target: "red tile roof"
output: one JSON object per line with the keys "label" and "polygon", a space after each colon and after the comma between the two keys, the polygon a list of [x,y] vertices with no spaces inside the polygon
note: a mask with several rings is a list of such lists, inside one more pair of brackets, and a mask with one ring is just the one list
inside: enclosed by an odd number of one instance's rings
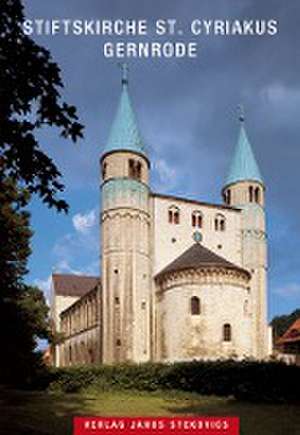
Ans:
{"label": "red tile roof", "polygon": [[295,321],[281,337],[277,340],[277,344],[282,344],[296,342],[300,341],[300,318]]}
{"label": "red tile roof", "polygon": [[53,287],[55,295],[80,297],[88,292],[98,285],[100,281],[100,277],[79,275],[63,274],[53,274],[52,277]]}

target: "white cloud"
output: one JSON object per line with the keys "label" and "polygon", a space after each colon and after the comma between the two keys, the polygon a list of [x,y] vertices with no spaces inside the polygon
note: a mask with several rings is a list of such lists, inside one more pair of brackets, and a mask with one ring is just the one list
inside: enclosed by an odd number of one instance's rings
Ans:
{"label": "white cloud", "polygon": [[53,248],[53,252],[58,262],[66,262],[70,264],[76,259],[83,256],[95,256],[95,254],[99,252],[99,238],[98,229],[95,225],[95,227],[91,228],[85,232],[79,232],[81,231],[66,234],[57,240]]}
{"label": "white cloud", "polygon": [[68,273],[76,275],[99,275],[99,263],[98,261],[94,261],[87,265],[79,268],[75,268],[71,266],[69,262],[66,260],[60,260],[62,261],[58,262],[54,269],[55,273]]}
{"label": "white cloud", "polygon": [[156,191],[169,191],[177,186],[178,180],[177,174],[175,168],[170,165],[163,159],[159,158],[154,161],[153,165],[155,172],[158,176],[153,179],[153,186]]}
{"label": "white cloud", "polygon": [[273,83],[261,89],[261,97],[266,100],[278,105],[291,106],[298,104],[300,100],[300,89],[296,89],[292,87],[289,87],[281,83]]}
{"label": "white cloud", "polygon": [[54,272],[57,273],[68,273],[78,275],[82,275],[83,273],[79,270],[72,267],[66,259],[62,259],[62,260],[58,262],[54,268]]}
{"label": "white cloud", "polygon": [[[99,252],[99,236],[98,232],[99,228],[97,224],[97,207],[86,212],[74,214],[72,221],[74,230],[67,233],[59,238],[55,243],[52,252],[54,258],[52,271],[55,273],[64,273],[78,275],[91,275],[98,276],[100,267]],[[38,278],[34,280],[34,284],[40,288],[44,292],[48,305],[50,299],[51,279],[51,275],[45,278]]]}
{"label": "white cloud", "polygon": [[176,174],[175,169],[170,166],[164,159],[158,159],[154,164],[154,166],[156,170],[157,171],[161,181],[164,182],[174,181],[175,177],[176,179]]}
{"label": "white cloud", "polygon": [[72,219],[73,225],[76,231],[80,232],[78,233],[86,234],[91,231],[91,230],[97,223],[97,218],[96,211],[97,210],[93,209],[83,214],[79,213],[74,215]]}
{"label": "white cloud", "polygon": [[[68,272],[67,264],[71,264],[80,257],[85,256],[95,255],[95,253],[99,252],[99,227],[97,219],[98,212],[96,207],[95,209],[90,210],[85,213],[78,213],[73,216],[72,223],[75,230],[60,237],[55,243],[53,249],[53,253],[57,259],[59,265],[66,265],[61,268],[66,272]],[[69,272],[73,274],[73,271]]]}

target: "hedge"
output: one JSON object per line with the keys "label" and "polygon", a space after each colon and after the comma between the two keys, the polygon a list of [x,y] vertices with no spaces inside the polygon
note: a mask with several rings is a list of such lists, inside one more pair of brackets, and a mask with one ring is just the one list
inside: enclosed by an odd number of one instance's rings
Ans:
{"label": "hedge", "polygon": [[108,366],[104,365],[53,369],[38,378],[39,387],[47,387],[52,391],[75,392],[91,387],[101,391],[115,389],[132,389],[146,391],[171,390],[179,390],[199,393],[207,395],[232,396],[240,400],[268,402],[291,402],[300,401],[300,393],[298,384],[300,377],[300,367],[292,366],[277,362],[268,362],[223,360],[221,361],[198,361],[169,364],[149,363],[137,365],[124,365]]}

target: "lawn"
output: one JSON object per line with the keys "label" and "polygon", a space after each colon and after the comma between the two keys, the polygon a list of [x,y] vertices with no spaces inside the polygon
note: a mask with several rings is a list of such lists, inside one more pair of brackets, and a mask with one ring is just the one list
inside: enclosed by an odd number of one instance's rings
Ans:
{"label": "lawn", "polygon": [[238,402],[232,399],[209,397],[177,392],[173,395],[169,392],[154,393],[124,392],[115,392],[75,394],[51,394],[44,392],[29,392],[0,389],[0,435],[67,435],[72,433],[72,415],[133,416],[227,415],[238,415],[241,420],[241,435],[300,435],[300,417],[299,406],[250,404]]}

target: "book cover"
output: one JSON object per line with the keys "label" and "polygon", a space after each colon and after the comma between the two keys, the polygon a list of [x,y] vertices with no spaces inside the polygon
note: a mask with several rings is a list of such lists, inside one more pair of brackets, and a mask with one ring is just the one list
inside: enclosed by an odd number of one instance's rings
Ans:
{"label": "book cover", "polygon": [[43,2],[35,0],[7,0],[0,5],[0,278],[1,286],[0,307],[2,354],[0,366],[1,434],[124,434],[276,435],[300,432],[298,379],[300,360],[300,310],[298,176],[299,34],[298,20],[300,7],[295,0],[285,4],[276,0],[261,3],[251,0],[140,2],[136,1],[74,0]]}

